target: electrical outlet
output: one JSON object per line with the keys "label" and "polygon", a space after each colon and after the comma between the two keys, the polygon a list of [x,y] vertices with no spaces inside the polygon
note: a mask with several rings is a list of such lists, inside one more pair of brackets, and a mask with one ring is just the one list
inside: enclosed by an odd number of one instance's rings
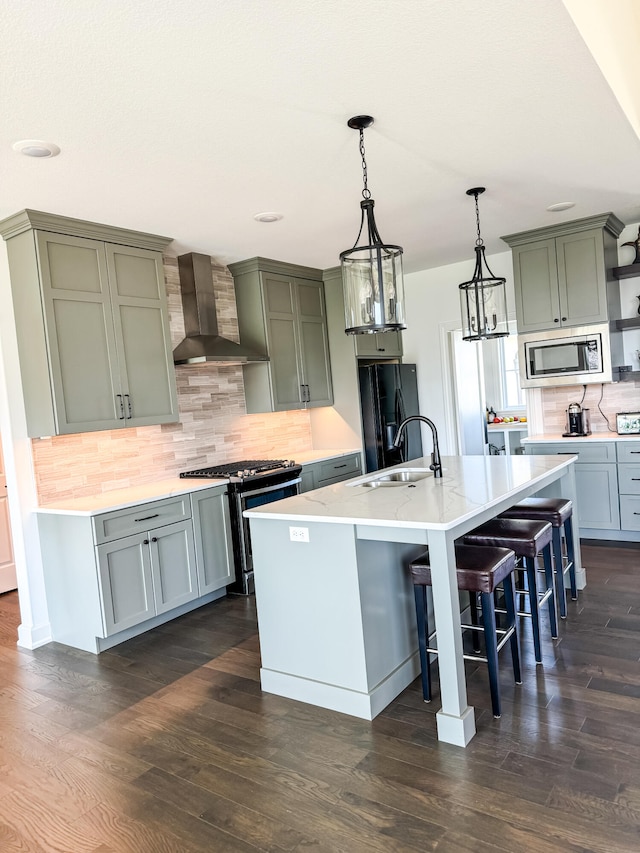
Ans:
{"label": "electrical outlet", "polygon": [[290,536],[290,540],[294,542],[309,542],[309,529],[305,527],[291,527],[290,525],[289,530]]}

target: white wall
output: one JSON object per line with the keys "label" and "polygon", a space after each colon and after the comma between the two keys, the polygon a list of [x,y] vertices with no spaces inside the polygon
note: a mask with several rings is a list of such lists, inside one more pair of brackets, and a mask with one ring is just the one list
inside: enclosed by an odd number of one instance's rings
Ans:
{"label": "white wall", "polygon": [[[441,338],[451,328],[461,328],[458,284],[471,278],[475,265],[475,257],[471,246],[469,259],[458,263],[405,275],[405,292],[407,329],[403,334],[404,362],[415,362],[418,367],[418,387],[421,413],[434,421],[442,438],[441,449],[444,454],[454,453],[446,434],[446,366],[443,362],[441,351]],[[487,261],[494,275],[506,277],[507,282],[507,304],[509,313],[515,312],[511,250],[487,256]]]}

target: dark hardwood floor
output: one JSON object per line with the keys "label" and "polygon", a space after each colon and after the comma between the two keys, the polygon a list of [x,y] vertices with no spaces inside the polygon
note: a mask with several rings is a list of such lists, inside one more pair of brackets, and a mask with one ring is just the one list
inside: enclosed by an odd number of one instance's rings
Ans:
{"label": "dark hardwood floor", "polygon": [[468,666],[469,701],[476,707],[477,735],[466,750],[437,742],[434,715],[440,703],[423,704],[418,679],[372,723],[261,693],[259,682],[259,648],[253,600],[228,597],[95,657],[54,643],[30,653],[15,646],[19,613],[16,593],[0,595],[0,853],[180,853],[242,851],[437,851],[443,853],[594,851],[640,851],[640,546],[583,545],[589,585],[571,605],[557,642],[546,640],[544,667],[535,667],[528,624],[523,630],[524,684],[513,686],[508,658],[500,670],[505,712],[499,721],[491,716],[486,671]]}

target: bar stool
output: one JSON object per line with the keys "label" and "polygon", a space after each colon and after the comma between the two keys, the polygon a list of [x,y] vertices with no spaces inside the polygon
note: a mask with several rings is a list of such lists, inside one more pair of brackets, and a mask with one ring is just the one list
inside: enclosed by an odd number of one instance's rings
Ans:
{"label": "bar stool", "polygon": [[[485,639],[486,656],[464,654],[465,659],[486,661],[488,667],[493,716],[499,718],[501,714],[498,673],[498,651],[510,640],[515,683],[521,684],[519,642],[516,627],[514,572],[516,561],[513,551],[504,548],[455,544],[455,553],[458,590],[468,590],[473,597],[480,593],[483,627],[463,625],[463,629],[482,631]],[[432,585],[428,550],[410,563],[410,572],[414,587],[420,656],[423,697],[426,702],[431,701],[431,681],[428,653],[437,654],[437,648],[430,647],[429,643],[436,637],[436,632],[429,632],[426,588]],[[504,629],[497,629],[493,594],[497,584],[503,583],[508,626]]]}
{"label": "bar stool", "polygon": [[[572,501],[562,498],[543,498],[533,497],[522,500],[501,514],[502,518],[537,520],[551,523],[553,530],[552,547],[554,559],[554,568],[556,583],[556,593],[561,618],[567,618],[567,609],[564,576],[569,572],[569,577],[572,600],[577,600],[578,595],[577,591],[572,523]],[[562,540],[564,533],[566,560],[563,555]]]}
{"label": "bar stool", "polygon": [[[539,619],[539,606],[548,601],[551,635],[554,639],[558,637],[554,577],[551,556],[552,525],[548,522],[501,518],[497,517],[481,525],[462,537],[463,543],[472,545],[510,548],[522,560],[527,580],[527,590],[516,590],[528,594],[530,611],[518,611],[518,615],[531,617],[535,658],[537,664],[542,662]],[[543,557],[546,585],[545,590],[538,593],[536,559],[540,553]]]}

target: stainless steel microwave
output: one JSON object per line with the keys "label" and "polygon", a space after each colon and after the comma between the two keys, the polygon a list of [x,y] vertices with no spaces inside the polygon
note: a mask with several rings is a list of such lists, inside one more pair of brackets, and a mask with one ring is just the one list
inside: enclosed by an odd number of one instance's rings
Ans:
{"label": "stainless steel microwave", "polygon": [[542,387],[612,382],[610,337],[608,323],[589,326],[557,329],[518,336],[518,354],[522,388]]}

